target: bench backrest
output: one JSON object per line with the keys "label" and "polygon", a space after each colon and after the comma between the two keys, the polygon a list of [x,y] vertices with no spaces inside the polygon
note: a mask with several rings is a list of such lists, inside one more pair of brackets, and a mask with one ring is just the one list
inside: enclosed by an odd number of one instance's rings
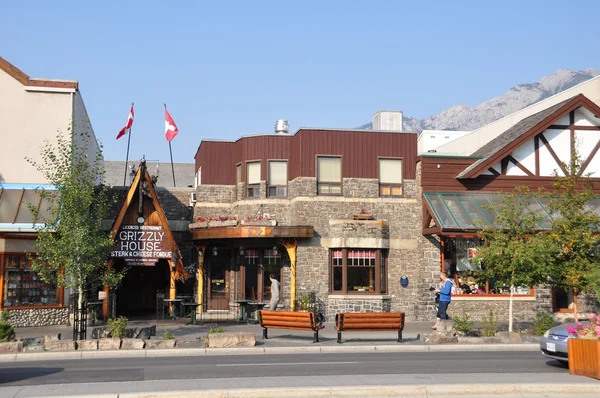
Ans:
{"label": "bench backrest", "polygon": [[405,314],[400,312],[386,312],[384,313],[342,313],[338,314],[336,322],[336,329],[340,330],[355,329],[366,329],[399,330],[404,329]]}
{"label": "bench backrest", "polygon": [[266,328],[285,328],[290,329],[313,330],[317,330],[315,314],[311,312],[274,311],[260,310],[258,312],[258,317],[261,327]]}

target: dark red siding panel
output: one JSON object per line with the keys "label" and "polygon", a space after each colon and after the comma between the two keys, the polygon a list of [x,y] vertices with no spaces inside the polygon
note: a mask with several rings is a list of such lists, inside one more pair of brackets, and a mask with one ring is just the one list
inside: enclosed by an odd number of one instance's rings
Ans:
{"label": "dark red siding panel", "polygon": [[343,178],[378,178],[378,157],[404,158],[404,179],[414,179],[417,149],[417,135],[412,133],[393,133],[332,130],[321,130],[301,129],[294,136],[284,135],[268,135],[242,138],[235,142],[206,141],[201,143],[196,156],[196,169],[202,165],[202,184],[235,184],[236,173],[235,168],[238,163],[242,163],[242,174],[245,181],[246,162],[261,160],[261,179],[266,180],[268,173],[267,161],[273,159],[288,159],[288,172],[290,180],[299,177],[316,177],[316,159],[318,155],[343,156]]}
{"label": "dark red siding panel", "polygon": [[196,157],[196,173],[201,166],[201,184],[231,185],[235,184],[235,143],[231,142],[203,141],[198,150]]}
{"label": "dark red siding panel", "polygon": [[378,178],[378,157],[395,157],[404,159],[404,179],[415,179],[415,166],[417,150],[417,135],[412,133],[392,133],[320,130],[303,130],[297,134],[300,138],[300,175],[316,177],[316,157],[320,155],[343,156],[343,177],[350,178]]}

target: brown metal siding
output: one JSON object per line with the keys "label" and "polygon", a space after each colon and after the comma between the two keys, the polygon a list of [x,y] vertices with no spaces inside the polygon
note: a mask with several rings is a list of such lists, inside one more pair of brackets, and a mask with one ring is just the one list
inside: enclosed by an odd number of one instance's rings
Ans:
{"label": "brown metal siding", "polygon": [[406,179],[415,179],[415,166],[417,150],[417,135],[410,133],[396,133],[314,130],[301,130],[297,135],[299,143],[292,148],[292,157],[300,160],[293,162],[290,171],[290,180],[299,176],[316,177],[316,158],[320,155],[327,155],[342,156],[342,173],[344,178],[378,178],[378,157],[394,157],[403,158],[404,171],[402,176]]}
{"label": "brown metal siding", "polygon": [[203,141],[198,150],[195,161],[197,173],[199,167],[202,167],[201,182],[203,184],[230,185],[234,185],[236,177],[235,164],[235,143],[229,142]]}
{"label": "brown metal siding", "polygon": [[[478,159],[464,158],[433,158],[425,157],[421,159],[421,184],[424,192],[461,192],[470,191],[474,192],[478,191],[485,192],[506,192],[504,193],[516,192],[516,187],[523,186],[527,186],[532,190],[536,190],[541,187],[550,191],[553,187],[553,177],[525,176],[507,176],[503,175],[497,176],[485,175],[472,179],[456,179],[457,175]],[[600,194],[600,186],[596,183],[595,191]],[[600,179],[591,179],[595,181],[600,181]]]}
{"label": "brown metal siding", "polygon": [[242,163],[242,180],[246,178],[246,162],[261,160],[261,179],[266,181],[268,173],[267,160],[288,159],[288,172],[290,180],[300,176],[307,177],[316,177],[316,156],[321,155],[343,156],[343,178],[378,178],[378,157],[394,157],[403,159],[403,178],[414,180],[417,149],[417,135],[410,133],[394,133],[318,130],[300,130],[296,135],[288,136],[268,135],[242,138],[235,142],[203,141],[196,154],[196,170],[202,166],[202,184],[220,184],[231,185],[235,184],[237,163]]}

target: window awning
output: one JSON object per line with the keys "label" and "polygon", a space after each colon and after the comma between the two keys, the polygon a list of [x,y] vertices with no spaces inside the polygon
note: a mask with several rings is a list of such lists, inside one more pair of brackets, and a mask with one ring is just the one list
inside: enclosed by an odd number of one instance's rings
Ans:
{"label": "window awning", "polygon": [[[0,230],[7,231],[11,231],[23,229],[33,229],[38,227],[51,217],[52,202],[58,193],[53,186],[14,186],[17,184],[5,184],[0,187]],[[30,205],[38,211],[38,216],[35,217],[30,209]],[[48,195],[42,198],[41,192],[53,191],[52,195]]]}
{"label": "window awning", "polygon": [[[433,233],[440,233],[446,230],[477,230],[493,225],[500,226],[496,222],[497,213],[490,206],[502,201],[503,195],[499,194],[481,194],[437,192],[426,192],[424,196],[428,212],[431,219],[424,220],[424,230]],[[538,225],[538,230],[546,230],[550,229],[552,221],[558,214],[551,214],[549,207],[549,198],[537,198],[533,197],[527,198],[521,195],[516,195],[519,199],[525,201],[527,208],[541,216]],[[600,216],[600,198],[595,198],[587,203],[587,207]],[[435,222],[435,227],[431,228],[431,221]]]}

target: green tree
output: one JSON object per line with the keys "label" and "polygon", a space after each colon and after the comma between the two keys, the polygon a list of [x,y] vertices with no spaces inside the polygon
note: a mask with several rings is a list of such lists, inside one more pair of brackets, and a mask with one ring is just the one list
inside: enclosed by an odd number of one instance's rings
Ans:
{"label": "green tree", "polygon": [[[90,156],[90,144],[95,148],[95,142],[90,142],[89,130],[77,132],[73,125],[65,135],[58,133],[55,144],[45,141],[41,153],[41,159],[37,161],[27,158],[28,162],[38,169],[49,183],[56,187],[56,191],[47,190],[39,192],[45,200],[49,201],[51,210],[49,218],[43,220],[43,226],[38,229],[37,246],[37,256],[30,256],[32,267],[44,282],[55,283],[60,287],[76,288],[78,296],[77,307],[80,311],[83,307],[83,294],[86,287],[93,283],[107,284],[111,287],[116,287],[124,275],[108,267],[107,258],[114,241],[109,233],[102,228],[102,219],[106,216],[110,203],[107,188],[102,184],[104,177],[102,146]],[[30,207],[37,218],[37,209]]]}
{"label": "green tree", "polygon": [[521,286],[532,287],[546,281],[552,273],[552,245],[536,233],[542,218],[530,208],[531,201],[535,200],[532,194],[525,188],[518,188],[519,194],[504,194],[501,200],[489,206],[498,214],[493,224],[484,228],[481,233],[485,243],[478,250],[478,254],[476,259],[482,268],[482,275],[490,280],[495,281],[496,285],[510,286],[509,313],[509,331],[513,331],[513,299],[515,288]]}
{"label": "green tree", "polygon": [[545,236],[549,243],[555,246],[553,260],[553,264],[558,273],[556,284],[574,293],[574,317],[578,322],[578,301],[577,297],[579,293],[593,290],[595,285],[594,275],[600,274],[599,265],[600,261],[598,247],[599,242],[598,231],[600,224],[600,218],[587,204],[596,197],[592,190],[594,186],[588,175],[582,175],[583,170],[579,157],[575,151],[570,164],[562,164],[566,172],[563,177],[555,173],[553,188],[553,193],[550,197],[549,204],[550,211],[556,215],[553,219],[551,231]]}

